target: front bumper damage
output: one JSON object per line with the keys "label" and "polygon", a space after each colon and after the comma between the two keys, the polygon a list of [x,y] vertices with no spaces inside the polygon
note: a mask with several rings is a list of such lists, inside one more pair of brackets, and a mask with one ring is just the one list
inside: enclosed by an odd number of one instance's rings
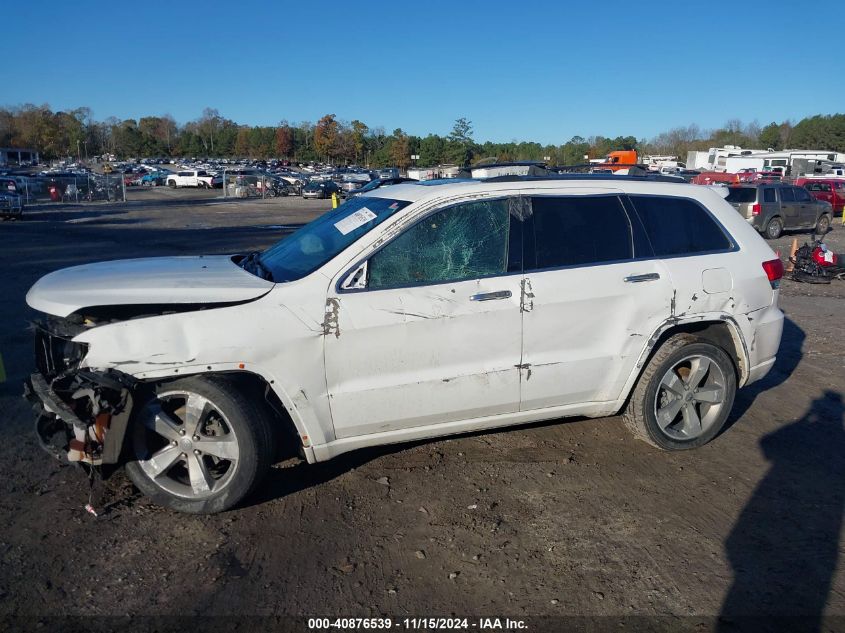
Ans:
{"label": "front bumper damage", "polygon": [[115,370],[99,371],[78,368],[86,349],[75,349],[71,339],[71,333],[50,328],[38,323],[36,327],[36,364],[39,369],[24,382],[24,396],[31,402],[36,413],[35,429],[38,440],[42,447],[61,461],[99,466],[119,463],[124,438],[133,406],[133,397],[136,386],[134,379]]}

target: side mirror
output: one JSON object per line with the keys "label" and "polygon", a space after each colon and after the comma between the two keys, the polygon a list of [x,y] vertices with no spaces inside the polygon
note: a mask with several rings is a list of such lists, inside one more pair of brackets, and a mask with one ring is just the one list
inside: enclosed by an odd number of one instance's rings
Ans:
{"label": "side mirror", "polygon": [[367,275],[367,266],[368,262],[364,261],[359,265],[349,274],[345,278],[341,285],[341,290],[352,290],[365,289],[366,287]]}

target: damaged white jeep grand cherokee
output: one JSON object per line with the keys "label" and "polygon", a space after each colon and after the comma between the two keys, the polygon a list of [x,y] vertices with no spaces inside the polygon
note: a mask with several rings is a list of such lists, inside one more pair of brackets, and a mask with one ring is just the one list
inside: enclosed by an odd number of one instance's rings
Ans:
{"label": "damaged white jeep grand cherokee", "polygon": [[37,372],[29,379],[29,397],[40,405],[37,431],[45,447],[69,460],[100,467],[122,463],[138,489],[166,507],[188,512],[218,512],[234,506],[251,491],[282,449],[297,451],[311,464],[354,449],[569,416],[603,417],[620,413],[635,436],[661,449],[696,448],[716,437],[728,417],[737,388],[762,378],[774,364],[784,318],[777,306],[781,262],[751,226],[711,188],[617,176],[520,178],[403,184],[375,190],[325,214],[267,250],[246,255],[136,259],[77,266],[44,276],[27,294],[29,306],[47,315],[36,324]]}

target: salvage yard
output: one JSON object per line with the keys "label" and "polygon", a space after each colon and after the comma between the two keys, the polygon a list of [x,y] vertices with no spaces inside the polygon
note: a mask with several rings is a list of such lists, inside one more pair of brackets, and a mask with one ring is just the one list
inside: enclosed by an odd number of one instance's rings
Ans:
{"label": "salvage yard", "polygon": [[[137,494],[122,472],[92,490],[92,502],[101,516],[88,515],[89,487],[82,470],[58,464],[38,447],[20,383],[34,369],[25,292],[41,275],[66,266],[107,259],[165,255],[239,252],[266,247],[330,206],[329,201],[294,198],[169,204],[170,198],[188,195],[159,187],[146,193],[150,203],[31,210],[23,221],[0,224],[0,347],[6,378],[0,385],[0,416],[5,437],[0,452],[0,616],[57,615],[392,615],[496,614],[503,616],[665,616],[667,626],[695,625],[718,615],[820,615],[845,617],[845,571],[842,516],[845,503],[845,404],[845,280],[826,286],[783,281],[780,302],[787,317],[778,361],[768,377],[739,392],[727,429],[717,439],[696,451],[664,453],[634,439],[618,418],[535,424],[508,430],[357,452],[311,467],[292,460],[277,465],[244,507],[216,516],[191,516],[162,510]],[[833,251],[845,252],[845,230],[838,217],[826,241]],[[806,234],[787,234],[771,243],[785,259],[792,239]]]}

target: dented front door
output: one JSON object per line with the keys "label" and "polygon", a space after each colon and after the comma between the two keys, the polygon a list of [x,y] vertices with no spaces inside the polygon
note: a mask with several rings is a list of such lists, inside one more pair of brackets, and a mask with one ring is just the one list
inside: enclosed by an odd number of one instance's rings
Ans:
{"label": "dented front door", "polygon": [[327,383],[336,437],[341,438],[449,422],[518,411],[522,320],[520,309],[521,227],[510,211],[508,198],[458,204],[425,216],[365,261],[340,275],[329,290],[325,350]]}

